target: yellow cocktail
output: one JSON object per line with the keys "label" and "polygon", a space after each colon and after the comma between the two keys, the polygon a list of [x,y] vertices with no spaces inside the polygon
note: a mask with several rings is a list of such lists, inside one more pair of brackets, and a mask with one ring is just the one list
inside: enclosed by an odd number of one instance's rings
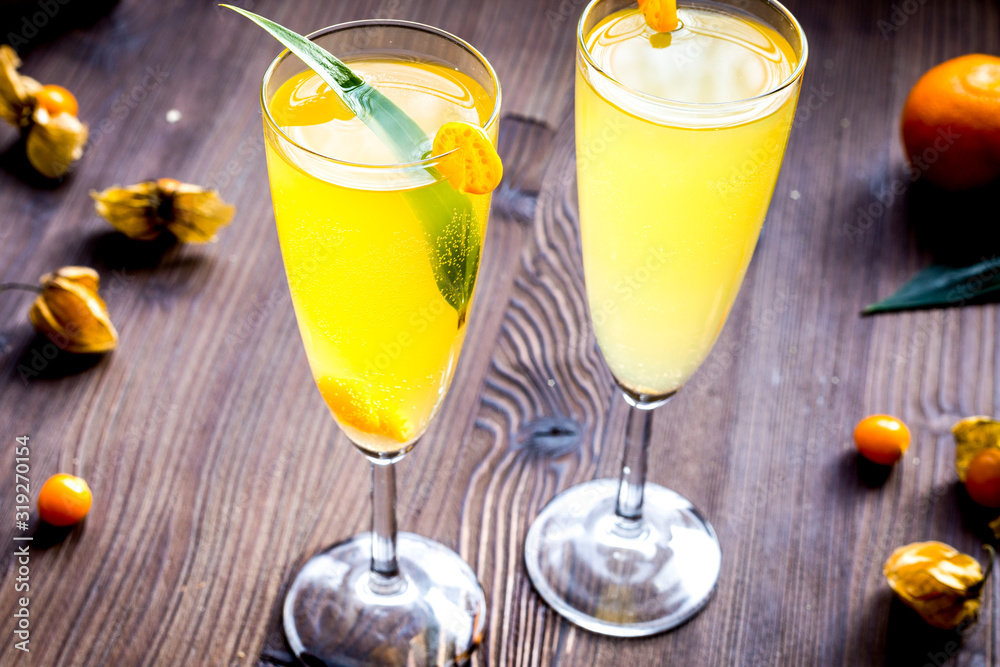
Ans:
{"label": "yellow cocktail", "polygon": [[[618,84],[587,76],[583,67],[577,67],[576,106],[579,198],[586,286],[596,336],[605,360],[620,383],[638,394],[665,395],[678,390],[705,358],[720,333],[753,252],[781,164],[795,108],[796,92],[731,110],[717,109],[693,116],[683,104],[713,105],[759,97],[788,79],[798,60],[788,41],[774,29],[748,17],[707,8],[680,7],[677,14],[685,27],[669,35],[654,34],[637,9],[623,9],[603,19],[586,37],[591,56]],[[678,106],[658,107],[649,97],[680,101]],[[673,37],[668,47],[656,43],[667,36]]]}
{"label": "yellow cocktail", "polygon": [[283,626],[292,652],[307,664],[404,665],[464,664],[484,636],[486,596],[471,567],[450,548],[426,537],[397,530],[395,510],[395,465],[424,433],[447,393],[465,338],[487,224],[491,190],[498,185],[503,167],[494,149],[499,121],[500,87],[492,67],[471,45],[434,27],[403,21],[361,21],[330,27],[305,39],[263,18],[238,9],[289,47],[267,70],[261,92],[268,171],[278,233],[296,317],[313,376],[328,407],[347,436],[372,462],[372,528],[311,557],[294,578],[283,603]]}
{"label": "yellow cocktail", "polygon": [[[279,142],[267,141],[267,158],[277,226],[296,315],[312,371],[322,394],[338,422],[355,444],[370,453],[392,454],[412,444],[426,429],[449,385],[465,334],[465,315],[446,301],[435,278],[435,255],[420,208],[413,205],[421,191],[441,185],[427,169],[370,168],[362,172],[308,160],[284,150]],[[308,70],[285,81],[269,102],[271,114],[282,131],[296,143],[344,162],[368,165],[394,165],[394,156],[378,137],[347,109],[316,74]],[[460,71],[433,63],[383,58],[345,61],[357,73],[378,86],[431,136],[447,121],[468,121],[483,126],[489,119],[494,102],[477,82]],[[472,236],[443,239],[452,256],[477,267],[490,204],[490,195],[469,195]]]}

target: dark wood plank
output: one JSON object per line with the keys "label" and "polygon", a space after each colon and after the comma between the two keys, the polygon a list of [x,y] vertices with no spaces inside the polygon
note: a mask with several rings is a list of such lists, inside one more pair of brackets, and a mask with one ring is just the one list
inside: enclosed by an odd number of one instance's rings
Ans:
{"label": "dark wood plank", "polygon": [[[1000,53],[1000,7],[988,0],[924,3],[894,31],[879,30],[892,16],[892,3],[788,3],[804,25],[813,47],[796,125],[761,243],[732,316],[714,352],[686,390],[657,414],[650,477],[687,495],[710,516],[724,545],[723,575],[716,598],[702,615],[673,633],[642,640],[616,640],[589,634],[559,619],[532,591],[520,556],[526,529],[540,508],[557,492],[577,482],[617,473],[626,413],[594,344],[587,317],[577,239],[572,120],[573,32],[582,1],[458,3],[435,0],[283,3],[265,0],[243,4],[300,30],[373,15],[421,20],[454,31],[483,50],[502,76],[506,116],[500,136],[508,177],[496,198],[469,339],[451,394],[434,426],[400,470],[400,525],[451,544],[474,566],[488,592],[490,610],[487,640],[473,662],[479,665],[925,665],[957,637],[929,631],[887,594],[880,565],[895,545],[937,538],[975,554],[980,541],[955,488],[950,427],[961,415],[1000,413],[996,306],[860,319],[860,307],[888,293],[931,258],[909,223],[915,214],[895,123],[906,92],[922,71],[945,58],[973,51]],[[255,97],[261,73],[277,49],[250,25],[208,3],[163,4],[125,0],[83,28],[37,38],[25,48],[25,73],[73,88],[97,137],[75,174],[50,188],[16,170],[11,155],[0,158],[0,280],[29,280],[56,266],[80,262],[97,267],[122,346],[91,368],[80,368],[62,354],[26,383],[16,369],[44,347],[25,320],[30,296],[0,295],[0,448],[22,433],[32,437],[32,480],[37,485],[56,470],[82,474],[96,491],[91,519],[59,541],[32,549],[32,655],[20,655],[6,639],[0,646],[0,664],[290,665],[278,623],[281,596],[298,567],[322,546],[367,528],[367,466],[337,430],[312,384],[293,318],[273,229]],[[151,255],[113,235],[92,212],[88,190],[164,175],[215,186],[239,207],[237,218],[216,244]],[[912,451],[880,487],[862,481],[849,439],[854,421],[875,410],[899,414],[914,431]],[[976,667],[998,664],[1000,583],[986,591],[983,615],[949,665]],[[858,212],[901,178],[907,188],[873,224],[859,223]],[[581,433],[572,451],[559,451],[545,435],[553,423]],[[0,580],[0,609],[13,609],[15,567],[6,557]],[[2,507],[13,511],[13,479],[0,477]],[[13,525],[2,523],[0,541],[12,545]],[[12,617],[2,616],[0,636],[12,637]],[[183,112],[179,123],[165,121],[169,108]]]}

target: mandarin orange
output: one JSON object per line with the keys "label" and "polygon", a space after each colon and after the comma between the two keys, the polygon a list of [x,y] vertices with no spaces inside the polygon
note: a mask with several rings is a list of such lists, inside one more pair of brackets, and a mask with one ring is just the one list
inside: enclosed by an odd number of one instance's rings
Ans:
{"label": "mandarin orange", "polygon": [[924,74],[912,88],[902,113],[902,132],[904,148],[913,170],[939,186],[956,191],[967,190],[986,185],[1000,178],[1000,57],[982,54],[970,54],[941,63]]}

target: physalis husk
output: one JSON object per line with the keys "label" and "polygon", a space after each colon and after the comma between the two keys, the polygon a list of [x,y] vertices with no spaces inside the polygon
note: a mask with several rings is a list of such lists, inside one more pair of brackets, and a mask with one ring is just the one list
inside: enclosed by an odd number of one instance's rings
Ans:
{"label": "physalis husk", "polygon": [[993,550],[989,546],[990,561],[985,575],[978,561],[946,544],[934,541],[910,544],[896,549],[884,564],[884,573],[889,585],[901,600],[913,609],[930,625],[944,629],[952,629],[967,621],[972,623],[977,619],[983,585],[992,566]]}
{"label": "physalis husk", "polygon": [[52,113],[37,99],[44,87],[35,80],[17,73],[21,62],[14,50],[9,45],[0,45],[0,118],[21,129],[25,139],[25,145],[28,161],[42,175],[54,179],[63,176],[72,164],[81,157],[88,138],[88,128],[74,114],[63,111]]}
{"label": "physalis husk", "polygon": [[1000,423],[984,416],[975,416],[961,420],[954,425],[952,430],[956,443],[956,468],[959,479],[964,483],[969,465],[973,458],[984,449],[991,448],[1000,450]]}
{"label": "physalis husk", "polygon": [[117,229],[129,237],[138,240],[154,240],[166,231],[171,233],[180,241],[186,243],[206,243],[214,240],[217,229],[228,224],[235,213],[235,207],[223,201],[215,191],[165,178],[154,181],[148,181],[125,187],[114,186],[101,192],[92,192],[97,213],[104,217]]}
{"label": "physalis husk", "polygon": [[99,277],[96,271],[87,267],[67,266],[41,276],[42,292],[33,303],[29,312],[29,319],[36,330],[46,336],[61,349],[74,353],[102,353],[113,349],[118,343],[118,334],[110,320],[105,302],[98,296]]}

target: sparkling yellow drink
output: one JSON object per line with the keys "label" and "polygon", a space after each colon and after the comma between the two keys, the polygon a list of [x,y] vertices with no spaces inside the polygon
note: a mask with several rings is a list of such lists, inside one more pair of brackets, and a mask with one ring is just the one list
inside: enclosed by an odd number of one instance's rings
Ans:
{"label": "sparkling yellow drink", "polygon": [[[444,297],[440,284],[441,262],[464,262],[474,280],[487,223],[490,195],[470,195],[471,235],[433,239],[428,236],[430,189],[449,186],[434,169],[400,166],[381,140],[346,108],[324,82],[309,70],[287,80],[268,102],[271,115],[288,138],[317,155],[315,161],[286,150],[265,127],[268,169],[279,238],[297,319],[313,375],[335,418],[356,445],[371,455],[387,455],[406,449],[424,432],[448,389],[464,338],[468,301],[458,308]],[[386,57],[349,60],[345,63],[390,98],[432,137],[445,121],[465,121],[482,126],[488,119],[493,105],[486,92],[469,77],[452,68],[425,62]],[[496,125],[489,131],[495,144]]]}
{"label": "sparkling yellow drink", "polygon": [[[624,9],[603,19],[585,39],[592,62],[578,61],[576,118],[579,195],[586,288],[597,339],[605,360],[621,385],[637,393],[663,396],[679,389],[704,360],[722,329],[752,255],[782,162],[798,93],[798,81],[781,94],[755,100],[788,79],[796,65],[795,51],[779,33],[750,17],[711,9],[682,7],[677,11],[683,27],[671,33],[653,33],[637,9]],[[592,75],[593,63],[614,80]]]}

